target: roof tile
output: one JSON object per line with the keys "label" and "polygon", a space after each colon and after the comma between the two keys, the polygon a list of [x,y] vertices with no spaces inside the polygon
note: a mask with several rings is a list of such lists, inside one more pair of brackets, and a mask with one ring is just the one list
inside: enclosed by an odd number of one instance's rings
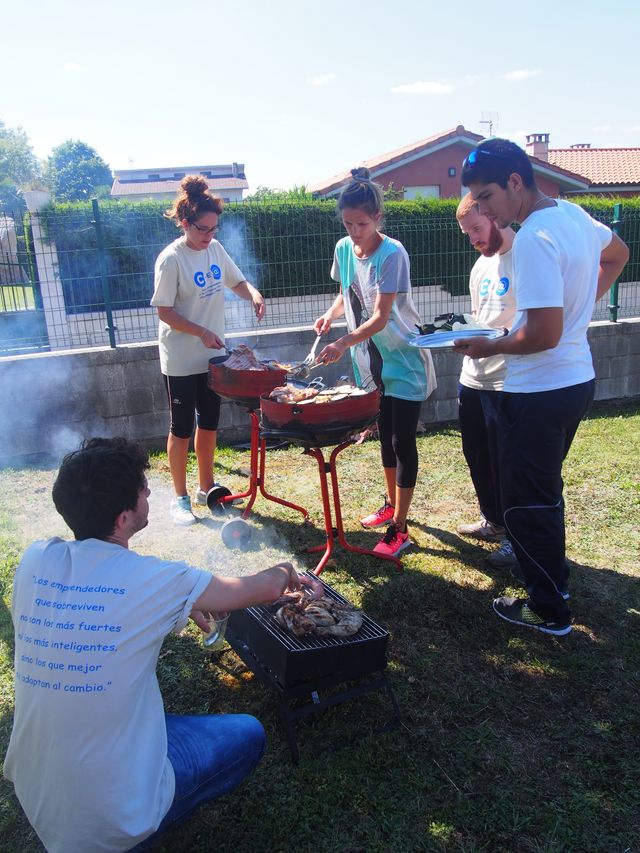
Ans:
{"label": "roof tile", "polygon": [[550,163],[584,176],[595,186],[602,185],[640,185],[640,148],[570,148],[568,149],[549,149],[548,155]]}

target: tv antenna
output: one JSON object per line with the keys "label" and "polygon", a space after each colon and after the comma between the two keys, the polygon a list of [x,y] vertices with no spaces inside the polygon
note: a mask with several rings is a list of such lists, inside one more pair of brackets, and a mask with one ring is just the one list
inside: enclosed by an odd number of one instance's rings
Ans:
{"label": "tv antenna", "polygon": [[487,135],[489,137],[494,136],[494,131],[497,131],[498,127],[499,116],[497,112],[489,112],[483,111],[481,114],[482,117],[479,123],[484,127],[486,125]]}

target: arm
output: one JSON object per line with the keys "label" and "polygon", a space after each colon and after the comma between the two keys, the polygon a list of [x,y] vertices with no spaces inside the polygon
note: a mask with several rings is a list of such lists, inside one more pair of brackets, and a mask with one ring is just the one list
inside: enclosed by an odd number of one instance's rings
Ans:
{"label": "arm", "polygon": [[300,588],[300,579],[290,563],[282,562],[252,576],[240,577],[213,576],[206,589],[193,605],[193,611],[212,612],[226,612],[273,601],[282,595],[286,588],[294,590]]}
{"label": "arm", "polygon": [[244,299],[252,302],[256,316],[260,320],[265,316],[265,304],[264,299],[260,292],[248,282],[243,280],[238,283],[232,291]]}
{"label": "arm", "polygon": [[597,302],[607,292],[619,276],[629,257],[629,249],[625,243],[613,232],[611,243],[601,252],[596,299]]}
{"label": "arm", "polygon": [[563,309],[558,307],[527,309],[525,324],[509,335],[491,341],[485,338],[470,338],[454,342],[455,351],[475,359],[500,354],[506,354],[510,355],[535,353],[556,347],[560,340],[563,329]]}
{"label": "arm", "polygon": [[383,329],[387,324],[396,295],[395,293],[378,293],[375,300],[373,313],[370,318],[353,331],[343,336],[334,343],[327,346],[321,351],[318,357],[318,361],[324,363],[334,362],[340,359],[348,348],[370,338],[375,334]]}
{"label": "arm", "polygon": [[344,303],[342,294],[340,292],[327,312],[316,320],[313,327],[318,335],[328,332],[331,327],[332,321],[344,315]]}
{"label": "arm", "polygon": [[222,341],[211,331],[202,326],[187,319],[177,312],[173,307],[163,306],[158,306],[157,309],[159,319],[177,331],[192,335],[201,339],[203,344],[209,348],[216,349],[220,349],[224,347],[224,341]]}

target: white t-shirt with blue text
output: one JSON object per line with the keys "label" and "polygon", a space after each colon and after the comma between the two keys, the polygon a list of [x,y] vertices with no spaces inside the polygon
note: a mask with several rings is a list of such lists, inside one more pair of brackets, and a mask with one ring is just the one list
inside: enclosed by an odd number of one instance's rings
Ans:
{"label": "white t-shirt with blue text", "polygon": [[[215,333],[222,341],[225,336],[224,287],[234,289],[245,277],[219,242],[213,239],[206,250],[193,250],[187,244],[184,236],[173,242],[162,251],[156,260],[154,293],[150,304],[155,307],[172,307],[183,317]],[[208,372],[209,359],[224,352],[207,348],[197,336],[178,331],[160,320],[159,325],[159,351],[162,374],[170,376],[189,376]]]}
{"label": "white t-shirt with blue text", "polygon": [[175,786],[173,770],[168,759],[164,709],[155,670],[160,649],[166,633],[184,628],[193,605],[212,579],[208,572],[184,564],[139,555],[123,547],[100,540],[68,541],[57,538],[32,544],[25,553],[15,575],[12,611],[15,633],[15,717],[4,769],[29,820],[49,853],[86,853],[90,851],[125,851],[155,831],[172,802]]}

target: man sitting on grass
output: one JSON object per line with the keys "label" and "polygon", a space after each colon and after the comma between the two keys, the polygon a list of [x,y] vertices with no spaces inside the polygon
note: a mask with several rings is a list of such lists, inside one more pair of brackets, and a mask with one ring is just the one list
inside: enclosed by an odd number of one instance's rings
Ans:
{"label": "man sitting on grass", "polygon": [[187,817],[199,804],[215,799],[238,785],[260,760],[264,746],[264,731],[259,721],[248,715],[165,716],[155,668],[165,634],[183,629],[190,615],[204,629],[206,613],[228,611],[274,600],[286,589],[298,589],[301,583],[290,563],[281,563],[250,577],[219,577],[186,564],[136,554],[128,549],[129,539],[148,524],[147,452],[125,439],[94,438],[64,458],[53,488],[54,505],[74,533],[75,542],[55,538],[34,543],[27,549],[16,572],[12,608],[15,631],[15,718],[4,769],[32,826],[49,852],[125,851]]}

